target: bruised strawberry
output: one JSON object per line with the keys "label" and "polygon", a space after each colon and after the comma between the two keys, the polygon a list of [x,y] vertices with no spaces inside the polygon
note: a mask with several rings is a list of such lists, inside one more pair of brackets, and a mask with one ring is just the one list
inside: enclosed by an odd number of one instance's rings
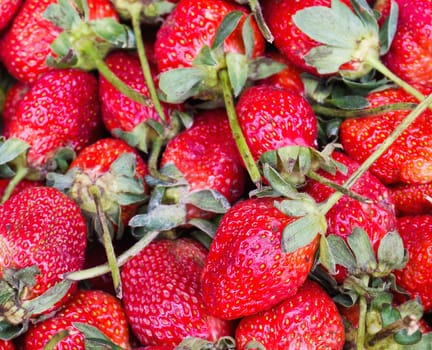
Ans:
{"label": "bruised strawberry", "polygon": [[222,336],[230,335],[232,328],[231,323],[210,315],[202,302],[203,294],[201,287],[201,275],[207,255],[206,249],[198,242],[185,238],[174,240],[161,239],[152,242],[123,266],[121,274],[124,288],[124,295],[123,302],[132,330],[142,345],[156,345],[173,347],[180,343],[186,336],[193,336],[213,341]]}
{"label": "bruised strawberry", "polygon": [[[391,184],[401,182],[415,184],[432,182],[432,137],[429,122],[431,115],[431,110],[427,110],[420,115],[392,144],[382,156],[371,166],[370,170],[383,184]],[[409,110],[396,109],[379,115],[356,118],[350,118],[343,121],[340,128],[340,141],[348,155],[359,163],[363,162],[390,134],[403,119],[409,114]],[[371,107],[390,105],[394,103],[416,103],[416,99],[399,87],[370,93],[367,97]]]}
{"label": "bruised strawberry", "polygon": [[345,337],[344,327],[341,316],[333,300],[319,284],[307,279],[294,296],[289,297],[270,309],[242,318],[236,330],[236,343],[239,350],[248,349],[247,343],[251,341],[257,341],[267,349],[343,349]]}
{"label": "bruised strawberry", "polygon": [[298,289],[304,282],[313,265],[314,255],[318,246],[318,236],[310,243],[289,253],[284,253],[281,248],[282,232],[287,225],[297,219],[285,214],[275,206],[275,202],[280,200],[268,197],[248,199],[238,202],[222,217],[212,242],[203,273],[202,284],[204,302],[208,310],[214,315],[227,319],[233,319],[252,314],[265,310],[292,296],[297,293]]}
{"label": "bruised strawberry", "polygon": [[56,315],[30,327],[23,340],[25,350],[42,350],[51,338],[61,331],[68,331],[69,335],[59,341],[56,347],[61,348],[85,349],[83,333],[76,327],[76,323],[81,323],[95,327],[105,335],[112,342],[123,349],[127,350],[131,348],[129,342],[129,329],[124,309],[120,301],[110,294],[97,290],[79,290],[74,295],[62,308]]}

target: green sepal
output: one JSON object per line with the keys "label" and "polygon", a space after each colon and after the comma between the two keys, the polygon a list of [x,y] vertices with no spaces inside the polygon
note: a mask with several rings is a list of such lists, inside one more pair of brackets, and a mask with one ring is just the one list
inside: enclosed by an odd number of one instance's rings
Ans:
{"label": "green sepal", "polygon": [[[269,182],[271,191],[286,198],[295,199],[305,198],[307,196],[303,193],[298,191],[292,184],[288,182],[283,178],[279,172],[267,163],[263,164],[263,175],[267,180]],[[259,195],[257,192],[254,192],[253,195]],[[261,195],[262,196],[261,190]]]}
{"label": "green sepal", "polygon": [[242,11],[232,11],[227,14],[224,18],[219,26],[212,44],[212,49],[222,46],[224,42],[228,37],[235,29],[238,25],[243,15]]}
{"label": "green sepal", "polygon": [[115,350],[124,350],[123,348],[117,345],[109,338],[102,332],[96,327],[89,324],[84,323],[80,322],[73,322],[73,326],[81,332],[84,336],[84,344],[86,350],[108,350],[106,349]]}
{"label": "green sepal", "polygon": [[61,173],[65,173],[69,168],[70,164],[74,159],[76,156],[76,152],[70,147],[62,147],[57,149],[56,149],[53,157],[49,160],[49,164],[47,166],[47,170],[50,171],[55,171]]}
{"label": "green sepal", "polygon": [[55,57],[48,55],[46,59],[46,65],[52,67],[62,68],[73,67],[77,65],[78,61],[78,57],[72,48],[72,44],[73,45],[67,32],[63,31],[57,37],[51,44],[51,50],[57,55]]}
{"label": "green sepal", "polygon": [[[205,241],[207,242],[211,242],[212,238],[213,239],[218,226],[215,222],[199,218],[192,218],[194,219],[190,219],[187,223],[197,228],[201,232],[205,234],[205,236],[209,238],[210,239]],[[209,247],[209,245],[207,244],[203,244],[207,247]],[[196,235],[193,236],[196,238]]]}
{"label": "green sepal", "polygon": [[405,329],[403,329],[394,335],[394,340],[399,344],[407,346],[411,346],[420,342],[421,342],[422,338],[422,333],[420,330],[416,330],[415,332],[410,334],[409,330]]}
{"label": "green sepal", "polygon": [[79,14],[75,8],[70,1],[66,0],[58,0],[58,2],[52,4],[47,7],[43,14],[44,18],[51,22],[56,26],[61,28],[65,30],[71,30],[75,26],[79,24],[82,20]]}
{"label": "green sepal", "polygon": [[135,37],[132,31],[129,27],[118,22],[114,18],[108,17],[90,21],[89,24],[90,27],[98,37],[113,45],[114,47],[119,48],[126,49],[135,48],[136,44],[135,41]]}
{"label": "green sepal", "polygon": [[[348,271],[354,271],[356,266],[356,261],[354,256],[348,246],[346,242],[339,236],[333,234],[329,234],[326,238],[328,242],[329,249],[334,259],[334,263],[342,266],[348,269]],[[320,262],[321,260],[321,252],[320,254]],[[327,268],[332,272],[328,267],[324,265]]]}
{"label": "green sepal", "polygon": [[223,214],[230,208],[230,204],[226,197],[221,194],[217,191],[212,189],[206,189],[202,190],[191,191],[187,194],[181,199],[182,203],[191,204],[203,210],[210,212],[216,213]]}
{"label": "green sepal", "polygon": [[368,235],[363,229],[355,227],[352,232],[347,238],[347,242],[351,249],[356,259],[359,268],[364,271],[373,271],[376,269],[377,265],[376,257]]}
{"label": "green sepal", "polygon": [[0,339],[8,341],[17,338],[28,330],[28,322],[24,322],[20,324],[16,325],[13,325],[3,320],[1,321],[0,322]]}
{"label": "green sepal", "polygon": [[333,252],[331,248],[330,243],[325,235],[321,235],[320,239],[319,252],[319,261],[329,272],[329,273],[334,275],[336,272],[336,260],[333,254]]}
{"label": "green sepal", "polygon": [[251,58],[254,50],[255,44],[255,38],[253,29],[251,23],[251,15],[248,15],[242,26],[242,37],[245,50],[245,56],[249,59]]}
{"label": "green sepal", "polygon": [[304,247],[309,244],[315,239],[317,235],[323,233],[323,223],[320,217],[312,214],[309,214],[304,216],[297,219],[286,226],[283,231],[282,240],[282,251],[285,253],[291,253],[300,248]]}
{"label": "green sepal", "polygon": [[401,270],[405,266],[408,259],[408,255],[403,243],[402,239],[397,231],[393,231],[386,234],[381,240],[378,248],[377,255],[378,262],[379,266],[379,270],[387,272],[387,274],[393,270]]}
{"label": "green sepal", "polygon": [[245,85],[247,81],[248,75],[248,69],[247,60],[248,60],[246,56],[238,53],[231,52],[226,54],[226,61],[227,69],[231,86],[232,87],[234,96],[238,97]]}
{"label": "green sepal", "polygon": [[5,140],[0,138],[0,170],[9,163],[21,155],[25,155],[28,151],[30,147],[28,143],[18,138],[10,138]]}
{"label": "green sepal", "polygon": [[356,109],[361,109],[366,108],[370,106],[369,102],[365,97],[357,95],[344,95],[346,96],[336,97],[332,97],[332,98],[328,100],[328,102],[341,109],[351,110]]}
{"label": "green sepal", "polygon": [[248,63],[248,78],[254,81],[263,79],[280,72],[287,67],[282,63],[275,61],[270,58],[262,56],[263,57],[258,57],[251,59]]}
{"label": "green sepal", "polygon": [[398,19],[399,15],[399,9],[398,5],[395,1],[391,1],[391,6],[390,11],[388,16],[382,25],[379,32],[380,44],[380,55],[384,55],[388,52],[390,48],[397,30]]}
{"label": "green sepal", "polygon": [[173,350],[210,350],[214,349],[221,350],[235,350],[236,346],[235,339],[229,336],[220,337],[216,342],[212,342],[208,340],[192,336],[188,336],[182,340],[180,344],[178,344]]}

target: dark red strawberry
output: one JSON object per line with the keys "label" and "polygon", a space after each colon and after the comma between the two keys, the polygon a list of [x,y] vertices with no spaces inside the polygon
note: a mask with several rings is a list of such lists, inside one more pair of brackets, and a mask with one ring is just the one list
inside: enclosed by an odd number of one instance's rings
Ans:
{"label": "dark red strawberry", "polygon": [[262,311],[256,314],[242,318],[236,330],[236,344],[238,350],[249,349],[246,344],[251,341],[257,341],[267,349],[342,349],[345,341],[345,332],[341,316],[333,300],[318,283],[308,280],[298,289],[296,294],[286,299],[268,310]]}
{"label": "dark red strawberry", "polygon": [[94,140],[99,136],[101,123],[99,112],[99,102],[97,96],[97,82],[94,76],[89,73],[78,70],[71,69],[69,70],[54,70],[47,73],[33,84],[30,89],[21,100],[17,108],[15,117],[4,124],[4,136],[8,138],[18,138],[28,143],[30,147],[27,156],[28,166],[43,175],[51,168],[54,157],[61,148],[69,148],[77,153],[85,146]]}
{"label": "dark red strawberry", "polygon": [[10,340],[0,340],[0,350],[14,350],[15,348],[15,347],[14,343]]}
{"label": "dark red strawberry", "polygon": [[[370,171],[385,184],[389,184],[401,182],[414,184],[432,182],[432,166],[431,162],[432,148],[432,140],[429,122],[432,112],[428,110],[423,113],[397,138],[383,155],[371,166]],[[346,119],[340,126],[340,141],[347,153],[358,162],[363,162],[384,140],[409,113],[409,110],[397,109],[380,115]],[[399,87],[370,93],[367,97],[371,107],[385,106],[395,103],[415,103],[416,99]]]}
{"label": "dark red strawberry", "polygon": [[[204,46],[211,46],[214,40],[216,32],[224,17],[229,13],[235,11],[239,11],[243,12],[242,22],[244,21],[248,13],[245,8],[230,1],[222,0],[180,0],[177,4],[175,8],[165,20],[158,31],[155,44],[155,57],[160,73],[171,69],[191,66],[194,59]],[[224,52],[240,53],[244,53],[244,45],[241,34],[241,27],[238,27],[224,42]],[[258,56],[262,54],[264,50],[264,40],[255,22],[252,20],[255,44],[252,56]]]}
{"label": "dark red strawberry", "polygon": [[432,214],[432,182],[423,184],[398,184],[388,187],[391,199],[395,206],[396,214],[399,216],[409,215]]}
{"label": "dark red strawberry", "polygon": [[0,32],[8,26],[17,12],[22,3],[22,0],[1,0],[0,3]]}
{"label": "dark red strawberry", "polygon": [[202,303],[203,293],[201,287],[201,275],[207,255],[206,249],[199,243],[186,238],[181,238],[176,240],[157,240],[152,242],[123,266],[121,274],[124,288],[123,303],[132,329],[142,345],[158,345],[175,347],[187,336],[193,336],[210,340],[215,340],[222,336],[229,335],[233,332],[231,323],[209,315],[209,311]]}
{"label": "dark red strawberry", "polygon": [[2,113],[2,120],[4,125],[10,123],[13,118],[15,118],[17,108],[20,102],[24,96],[28,91],[30,87],[28,84],[23,83],[19,82],[15,82],[7,91],[5,96],[4,105]]}
{"label": "dark red strawberry", "polygon": [[[62,281],[62,274],[67,272],[81,269],[83,265],[87,238],[86,223],[80,209],[72,200],[56,189],[42,186],[25,189],[13,196],[0,207],[0,235],[2,239],[2,248],[0,256],[0,273],[3,283],[12,270],[8,269],[21,269],[36,266],[40,273],[35,276],[35,285],[28,285],[22,284],[18,286],[18,294],[16,302],[25,302],[30,303],[35,298],[42,295],[50,288]],[[61,306],[77,287],[76,283],[72,283],[60,301],[55,303],[55,307]],[[34,311],[28,310],[29,314],[22,315],[14,322],[18,324],[31,317]],[[25,309],[25,304],[16,305]]]}
{"label": "dark red strawberry", "polygon": [[275,201],[280,202],[280,199],[268,198],[251,198],[236,203],[222,218],[212,241],[203,274],[202,285],[204,302],[208,310],[214,315],[228,319],[233,319],[252,314],[265,310],[296,294],[299,288],[304,282],[313,265],[314,255],[318,246],[318,237],[314,238],[311,243],[290,253],[284,253],[281,248],[282,232],[286,226],[297,219],[286,215],[275,206]]}
{"label": "dark red strawberry", "polygon": [[85,348],[84,340],[85,334],[78,329],[75,323],[80,323],[94,327],[115,344],[123,349],[127,350],[131,348],[129,341],[129,327],[124,309],[120,301],[110,294],[97,290],[79,290],[63,307],[56,315],[43,321],[31,326],[26,334],[23,341],[25,350],[42,350],[51,338],[60,332],[68,331],[69,333],[65,338],[60,340],[56,347],[65,349],[70,348],[84,350]]}
{"label": "dark red strawberry", "polygon": [[430,273],[431,268],[432,224],[432,216],[428,215],[416,215],[398,218],[398,230],[403,241],[405,247],[408,251],[409,257],[407,264],[401,271],[395,271],[396,278],[398,285],[407,291],[411,297],[419,297],[426,313],[432,311],[432,293],[431,295],[432,279]]}
{"label": "dark red strawberry", "polygon": [[[0,59],[9,71],[17,80],[28,83],[32,83],[44,73],[53,68],[48,66],[45,61],[48,55],[52,54],[51,45],[55,38],[60,34],[61,30],[53,24],[44,18],[44,12],[48,6],[57,2],[54,0],[30,0],[24,2],[10,27],[1,38],[0,43]],[[90,19],[106,17],[111,17],[117,19],[118,17],[111,3],[105,0],[89,0],[89,15]]]}
{"label": "dark red strawberry", "polygon": [[[395,229],[396,225],[396,219],[393,206],[387,189],[378,179],[367,171],[351,188],[352,191],[370,200],[372,203],[364,203],[345,195],[327,212],[326,217],[328,226],[327,230],[327,234],[334,234],[345,239],[352,233],[353,229],[357,227],[361,228],[366,232],[375,251],[377,250],[382,238],[389,232]],[[359,164],[349,157],[339,152],[333,152],[332,157],[337,161],[345,165],[348,168],[346,174],[338,171],[334,176],[319,169],[318,173],[333,182],[338,184],[343,185],[352,174],[358,168]],[[313,180],[309,180],[304,190],[314,198],[319,203],[323,202],[328,199],[334,190],[325,185]],[[346,270],[340,269],[336,277],[341,281],[346,274]]]}
{"label": "dark red strawberry", "polygon": [[388,54],[383,58],[383,62],[396,74],[401,78],[410,83],[419,84],[426,86],[431,86],[432,82],[432,34],[430,29],[430,25],[432,16],[432,3],[428,0],[423,0],[403,1],[399,0],[399,14],[397,30]]}

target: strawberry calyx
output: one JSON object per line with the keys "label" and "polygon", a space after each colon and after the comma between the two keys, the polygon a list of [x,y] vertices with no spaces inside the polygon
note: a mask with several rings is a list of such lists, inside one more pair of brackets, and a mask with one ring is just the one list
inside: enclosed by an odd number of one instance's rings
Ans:
{"label": "strawberry calyx", "polygon": [[270,43],[274,42],[274,38],[269,28],[266,23],[263,15],[261,6],[258,0],[234,0],[238,3],[244,5],[244,4],[248,4],[253,14],[259,29],[264,38]]}
{"label": "strawberry calyx", "polygon": [[226,336],[220,338],[214,342],[199,338],[190,336],[188,336],[179,344],[175,348],[175,350],[203,350],[207,349],[222,350],[236,350],[236,345],[235,340],[231,337]]}
{"label": "strawberry calyx", "polygon": [[175,8],[175,3],[170,1],[164,0],[155,0],[139,2],[128,0],[114,0],[113,4],[117,11],[120,17],[125,20],[131,20],[134,16],[138,16],[139,22],[149,24],[156,24],[162,21],[164,17],[170,13]]}
{"label": "strawberry calyx", "polygon": [[38,266],[35,265],[18,269],[8,268],[3,268],[2,275],[0,282],[0,297],[1,301],[0,308],[0,339],[10,340],[24,333],[28,328],[30,321],[34,320],[62,299],[70,289],[72,281],[63,281],[56,284],[50,288],[43,294],[32,299],[26,299],[28,292],[36,283],[36,277],[40,272]]}

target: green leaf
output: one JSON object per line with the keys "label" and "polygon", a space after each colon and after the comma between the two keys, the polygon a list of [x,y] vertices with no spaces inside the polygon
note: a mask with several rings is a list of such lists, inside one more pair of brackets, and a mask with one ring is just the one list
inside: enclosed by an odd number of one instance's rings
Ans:
{"label": "green leaf", "polygon": [[334,234],[327,235],[327,240],[329,245],[331,254],[334,258],[336,264],[340,265],[346,268],[350,271],[354,271],[356,266],[356,262],[355,258],[353,254],[346,243],[343,238]]}
{"label": "green leaf", "polygon": [[183,205],[167,205],[161,204],[156,207],[152,210],[147,213],[143,214],[138,214],[131,218],[129,222],[129,226],[134,230],[138,228],[143,228],[147,231],[156,231],[160,232],[169,230],[182,225],[186,223],[186,207]]}
{"label": "green leaf", "polygon": [[70,1],[66,0],[58,0],[58,3],[54,3],[48,6],[44,12],[43,17],[52,23],[56,26],[61,28],[65,30],[70,30],[76,25],[82,21],[77,11],[72,5]]}
{"label": "green leaf", "polygon": [[397,30],[399,11],[398,5],[395,1],[391,1],[391,7],[390,12],[388,16],[381,27],[379,32],[380,44],[380,55],[384,55],[388,52],[390,48]]}
{"label": "green leaf", "polygon": [[398,310],[392,306],[390,305],[384,305],[382,310],[381,313],[382,322],[382,326],[385,327],[397,321],[401,318],[401,316]]}
{"label": "green leaf", "polygon": [[281,71],[286,68],[286,65],[275,61],[270,58],[266,57],[258,57],[249,61],[248,70],[248,78],[251,80],[258,80],[266,78]]}
{"label": "green leaf", "polygon": [[166,97],[166,101],[170,103],[181,103],[191,97],[195,96],[199,90],[200,84],[206,77],[206,72],[200,68],[194,67],[188,68],[180,68],[167,71],[162,73],[159,80],[159,87]]}
{"label": "green leaf", "polygon": [[396,269],[402,269],[406,262],[405,255],[405,251],[402,239],[397,231],[393,231],[386,234],[381,240],[378,248],[377,255],[378,261],[381,269],[389,270],[390,271]]}
{"label": "green leaf", "polygon": [[247,58],[251,58],[252,56],[255,45],[255,37],[253,29],[251,25],[251,19],[252,19],[251,15],[248,15],[242,27],[242,36],[243,42],[245,49],[245,55]]}
{"label": "green leaf", "polygon": [[330,99],[329,102],[341,109],[351,110],[356,109],[361,109],[366,108],[370,106],[369,102],[365,97],[357,95],[347,95],[339,97]]}
{"label": "green leaf", "polygon": [[30,147],[29,144],[22,140],[17,138],[11,138],[0,144],[0,164],[5,164],[13,160],[22,154],[26,153]]}
{"label": "green leaf", "polygon": [[302,193],[298,192],[296,188],[291,184],[286,181],[276,170],[267,163],[264,163],[263,168],[263,175],[268,181],[271,186],[272,190],[278,192],[281,196],[292,199],[299,198],[303,198],[304,196]]}
{"label": "green leaf", "polygon": [[[416,343],[413,344],[403,345],[399,348],[402,350],[431,350],[432,338],[432,332],[428,332],[430,333],[423,334],[421,335],[421,339]],[[395,340],[398,341],[397,337]]]}
{"label": "green leaf", "polygon": [[226,61],[229,79],[235,97],[238,97],[245,85],[248,77],[248,70],[247,57],[242,54],[231,52],[226,54]]}
{"label": "green leaf", "polygon": [[191,204],[203,210],[210,212],[223,214],[230,208],[230,204],[228,200],[221,194],[217,191],[212,189],[205,189],[203,190],[199,190],[188,193],[182,200],[184,203]]}
{"label": "green leaf", "polygon": [[353,49],[349,48],[349,49],[322,45],[311,49],[308,54],[304,58],[306,63],[311,66],[315,67],[320,74],[329,74],[338,72],[340,66],[343,64],[348,62],[352,59]]}
{"label": "green leaf", "polygon": [[97,36],[114,45],[114,47],[127,49],[128,48],[136,48],[135,37],[131,29],[127,26],[118,22],[114,18],[108,17],[103,18],[90,21],[89,24],[92,29]]}
{"label": "green leaf", "polygon": [[376,259],[375,254],[368,235],[363,229],[359,228],[354,228],[352,233],[347,237],[347,241],[350,247],[356,258],[357,265],[363,269],[372,269],[376,267]]}
{"label": "green leaf", "polygon": [[115,343],[96,327],[85,323],[77,322],[73,322],[73,326],[83,333],[84,337],[85,347],[86,350],[105,350],[109,349],[114,350],[124,350],[123,348],[115,344]]}
{"label": "green leaf", "polygon": [[319,260],[322,265],[328,270],[330,274],[334,275],[336,272],[336,262],[334,257],[329,243],[325,235],[321,235],[320,239]]}
{"label": "green leaf", "polygon": [[297,219],[290,223],[284,228],[282,236],[282,251],[285,253],[291,253],[300,248],[304,247],[312,242],[319,233],[322,233],[322,223],[318,215],[309,214],[304,216]]}
{"label": "green leaf", "polygon": [[46,60],[46,64],[49,66],[60,68],[75,66],[78,62],[78,58],[72,47],[73,46],[68,33],[63,30],[51,44],[51,49],[58,57],[54,58],[53,56],[47,56]]}
{"label": "green leaf", "polygon": [[214,51],[211,50],[209,46],[205,45],[204,45],[193,61],[193,66],[203,65],[212,66],[217,66],[218,62],[218,61],[214,56]]}
{"label": "green leaf", "polygon": [[225,16],[220,25],[217,31],[212,45],[212,50],[222,45],[226,39],[235,29],[239,23],[243,14],[241,11],[232,11]]}
{"label": "green leaf", "polygon": [[[403,329],[394,335],[394,338],[397,343],[403,345],[410,346],[419,343],[422,339],[422,332],[419,330],[415,331],[414,333],[410,333],[408,329]],[[429,349],[431,349],[431,343],[429,343]]]}

